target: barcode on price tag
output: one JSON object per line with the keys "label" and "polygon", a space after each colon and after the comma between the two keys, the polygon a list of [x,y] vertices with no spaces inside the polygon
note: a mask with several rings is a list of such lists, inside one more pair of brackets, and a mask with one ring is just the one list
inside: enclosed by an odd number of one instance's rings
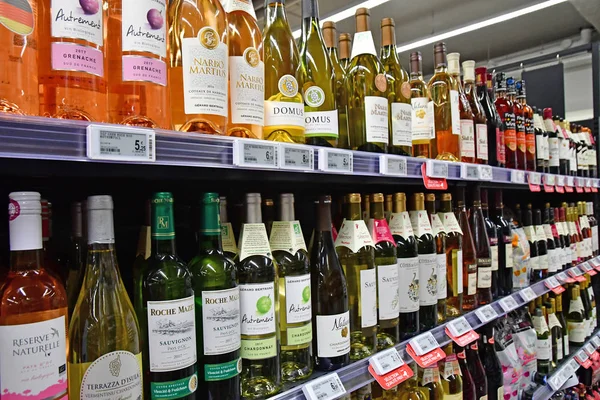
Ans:
{"label": "barcode on price tag", "polygon": [[282,157],[280,157],[280,168],[282,169],[312,171],[314,168],[314,150],[307,146],[295,145],[283,143],[280,143]]}
{"label": "barcode on price tag", "polygon": [[592,265],[588,262],[585,262],[581,264],[580,267],[583,268],[584,271],[589,271],[593,269]]}
{"label": "barcode on price tag", "polygon": [[523,171],[515,170],[511,170],[511,182],[513,183],[524,184],[525,182],[525,172]]}
{"label": "barcode on price tag", "polygon": [[510,311],[517,308],[518,307],[518,303],[517,302],[513,297],[514,296],[508,296],[503,298],[498,302],[504,311],[508,313]]}
{"label": "barcode on price tag", "polygon": [[234,142],[233,153],[233,163],[238,166],[245,167],[272,168],[278,169],[279,165],[278,161],[279,153],[279,144],[266,141],[262,141],[241,139],[236,139]]}
{"label": "barcode on price tag", "polygon": [[414,351],[418,356],[422,356],[422,355],[430,352],[437,348],[439,348],[439,344],[431,332],[426,332],[426,333],[419,335],[412,339],[411,339],[409,343]]}
{"label": "barcode on price tag", "polygon": [[559,175],[556,178],[556,186],[565,186],[565,176]]}
{"label": "barcode on price tag", "polygon": [[408,173],[407,160],[408,159],[397,156],[385,155],[380,155],[379,159],[379,163],[380,173],[384,175],[399,176],[407,176]]}
{"label": "barcode on price tag", "polygon": [[583,350],[579,350],[576,354],[576,357],[582,362],[588,361],[589,357],[586,352],[582,349]]}
{"label": "barcode on price tag", "polygon": [[473,329],[465,317],[459,317],[452,321],[447,324],[447,328],[454,337],[459,337],[463,335]]}
{"label": "barcode on price tag", "polygon": [[584,272],[582,271],[577,267],[573,267],[567,271],[567,272],[573,276],[579,276],[583,275]]}
{"label": "barcode on price tag", "polygon": [[529,172],[528,177],[528,182],[532,184],[539,185],[541,184],[541,174],[533,172]]}
{"label": "barcode on price tag", "polygon": [[546,279],[546,282],[549,286],[552,289],[560,285],[560,284],[556,278],[552,276]]}
{"label": "barcode on price tag", "polygon": [[319,170],[327,172],[346,173],[353,173],[353,156],[352,152],[338,149],[329,149],[321,148],[319,151],[319,160],[318,164]]}
{"label": "barcode on price tag", "polygon": [[493,178],[493,170],[491,166],[487,165],[479,165],[479,179],[482,180],[487,181],[491,181]]}
{"label": "barcode on price tag", "polygon": [[308,400],[331,400],[336,399],[347,393],[337,373],[334,372],[323,377],[315,379],[304,385],[302,389],[305,396]]}
{"label": "barcode on price tag", "polygon": [[490,305],[486,305],[486,306],[476,309],[475,313],[482,323],[486,323],[498,317],[498,315],[494,308]]}
{"label": "barcode on price tag", "polygon": [[403,359],[395,348],[391,348],[386,350],[379,352],[369,359],[370,364],[378,375],[385,375],[393,370],[398,368],[404,364]]}
{"label": "barcode on price tag", "polygon": [[123,161],[136,161],[151,162],[155,161],[155,132],[150,129],[138,128],[123,126],[99,125],[91,124],[86,127],[87,145],[86,153],[88,158],[93,159]]}
{"label": "barcode on price tag", "polygon": [[524,300],[526,301],[530,301],[534,300],[537,296],[533,290],[529,287],[520,291],[519,293]]}
{"label": "barcode on price tag", "polygon": [[470,180],[478,180],[480,179],[478,166],[474,164],[462,163],[461,166],[461,179]]}
{"label": "barcode on price tag", "polygon": [[566,185],[572,187],[574,186],[574,177],[572,176],[567,176],[566,179]]}
{"label": "barcode on price tag", "polygon": [[448,163],[440,161],[432,160],[426,160],[426,173],[428,177],[433,178],[448,178]]}
{"label": "barcode on price tag", "polygon": [[592,340],[593,344],[597,347],[595,348],[600,348],[600,338],[596,337],[598,336],[593,336],[591,340]]}

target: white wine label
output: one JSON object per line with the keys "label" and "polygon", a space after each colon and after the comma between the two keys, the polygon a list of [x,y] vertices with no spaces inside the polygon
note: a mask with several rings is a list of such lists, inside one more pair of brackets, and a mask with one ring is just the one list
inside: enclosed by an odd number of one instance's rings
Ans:
{"label": "white wine label", "polygon": [[[99,1],[86,1],[78,2],[71,0],[52,0],[50,10],[52,14],[50,19],[51,31],[51,36],[57,38],[67,38],[84,40],[99,46],[103,46],[104,31],[103,26],[103,3]],[[103,60],[98,61],[103,63]]]}
{"label": "white wine label", "polygon": [[224,252],[229,252],[234,254],[238,254],[238,250],[233,229],[231,223],[227,222],[228,223],[221,223],[221,230],[222,248]]}
{"label": "white wine label", "polygon": [[441,218],[445,228],[446,233],[450,233],[455,232],[460,234],[461,235],[463,234],[459,224],[455,215],[452,211],[447,213],[439,213],[440,217]]}
{"label": "white wine label", "polygon": [[[67,395],[66,334],[66,316],[62,316],[44,321],[25,324],[0,326],[0,377],[0,393],[8,399],[41,399],[50,398],[57,399]],[[43,313],[31,313],[30,315],[39,314]]]}
{"label": "white wine label", "polygon": [[248,0],[223,0],[222,3],[224,9],[226,13],[230,13],[236,11],[243,11],[247,13],[251,16],[256,20],[256,16],[252,1]]}
{"label": "white wine label", "polygon": [[498,245],[493,245],[495,246],[490,246],[492,263],[491,268],[492,271],[497,271],[499,267],[499,252]]}
{"label": "white wine label", "polygon": [[480,288],[489,288],[491,287],[492,279],[492,270],[491,266],[487,267],[483,267],[479,266],[477,270],[477,287]]}
{"label": "white wine label", "polygon": [[452,133],[455,135],[460,135],[461,133],[460,113],[459,108],[459,92],[455,90],[450,90],[450,99],[451,113]]}
{"label": "white wine label", "polygon": [[587,335],[587,331],[586,329],[585,322],[577,322],[567,321],[569,336],[569,340],[574,343],[583,343]]}
{"label": "white wine label", "polygon": [[547,240],[554,240],[554,237],[552,232],[552,228],[550,224],[544,224],[543,227],[544,233]]}
{"label": "white wine label", "polygon": [[548,360],[552,357],[551,350],[551,343],[550,339],[537,339],[536,344],[536,350],[537,360]]}
{"label": "white wine label", "polygon": [[343,313],[334,315],[316,315],[317,342],[317,357],[337,357],[343,355],[348,354],[350,350],[350,321],[349,310]]}
{"label": "white wine label", "polygon": [[436,363],[433,365],[423,369],[423,375],[421,381],[421,385],[425,386],[426,385],[431,383],[440,382],[440,378],[439,369]]}
{"label": "white wine label", "polygon": [[240,261],[242,261],[249,256],[260,255],[271,258],[272,256],[266,229],[263,223],[244,223],[242,229],[240,236]]}
{"label": "white wine label", "polygon": [[375,269],[360,270],[360,301],[361,323],[361,328],[366,328],[371,327],[377,324],[377,292],[376,273]]}
{"label": "white wine label", "polygon": [[378,265],[377,270],[378,286],[377,284],[379,304],[379,320],[388,320],[398,318],[400,308],[399,301],[399,268],[397,263],[389,265]]}
{"label": "white wine label", "polygon": [[304,106],[301,102],[295,101],[264,101],[264,108],[265,112],[264,121],[265,127],[281,125],[286,126],[298,126],[304,128],[305,126],[304,111]]}
{"label": "white wine label", "polygon": [[196,37],[182,39],[182,63],[184,102],[184,108],[185,114],[205,114],[216,115],[224,117],[228,117],[228,105],[227,101],[228,89],[228,46],[220,40],[219,33],[211,27],[207,27],[201,29]]}
{"label": "white wine label", "polygon": [[418,238],[426,234],[433,234],[433,233],[427,213],[425,210],[421,210],[417,211],[409,211],[410,218],[414,233]]}
{"label": "white wine label", "polygon": [[478,159],[488,160],[488,145],[487,128],[487,124],[476,124],[475,128],[476,134],[476,151],[477,151],[476,155]]}
{"label": "white wine label", "polygon": [[134,2],[126,2],[122,3],[122,51],[141,51],[151,53],[163,58],[166,58],[166,20],[167,16],[166,7],[166,0],[142,0]]}
{"label": "white wine label", "polygon": [[339,136],[338,129],[339,128],[338,121],[338,113],[336,109],[331,111],[305,111],[305,137],[311,137],[316,136],[323,137],[336,138]]}
{"label": "white wine label", "polygon": [[533,244],[536,240],[535,235],[535,231],[533,226],[524,226],[523,229],[529,242]]}
{"label": "white wine label", "polygon": [[[134,399],[141,399],[143,390],[142,385],[141,352],[136,355],[127,351],[113,351],[98,358],[87,368],[81,382],[79,397],[80,400],[110,400],[116,397]],[[77,393],[72,397],[77,398]],[[75,367],[71,364],[70,369]]]}
{"label": "white wine label", "polygon": [[513,268],[514,265],[513,260],[513,249],[512,242],[510,243],[506,243],[504,244],[505,248],[505,261],[506,267],[504,268]]}
{"label": "white wine label", "polygon": [[276,335],[273,334],[272,336],[258,339],[242,339],[241,342],[240,354],[243,359],[254,360],[260,360],[275,357],[277,356],[279,350]]}
{"label": "white wine label", "polygon": [[452,251],[452,260],[453,282],[452,280],[453,292],[455,294],[462,294],[464,289],[463,276],[463,259],[462,250],[454,249]]}
{"label": "white wine label", "polygon": [[435,139],[436,135],[435,120],[435,108],[434,103],[433,101],[429,101],[427,105],[427,114],[428,122],[430,129],[430,137],[431,139]]}
{"label": "white wine label", "polygon": [[538,265],[540,270],[548,270],[549,265],[548,264],[548,256],[546,255],[542,255],[537,257],[538,259]]}
{"label": "white wine label", "polygon": [[534,236],[536,241],[546,241],[546,235],[542,225],[536,225],[534,229]]}
{"label": "white wine label", "polygon": [[397,235],[405,239],[414,236],[409,214],[407,211],[399,213],[393,213],[390,217],[389,227],[392,235]]}
{"label": "white wine label", "polygon": [[388,102],[386,98],[377,96],[365,96],[364,100],[365,102],[365,116],[366,138],[367,142],[372,143],[383,143],[388,144],[389,139],[388,134]]}
{"label": "white wine label", "polygon": [[551,250],[548,250],[548,271],[551,273],[557,272],[562,263],[561,264],[559,250],[555,249]]}
{"label": "white wine label", "polygon": [[431,224],[433,235],[436,236],[446,233],[444,224],[443,223],[440,215],[438,214],[431,214]]}
{"label": "white wine label", "polygon": [[371,31],[365,31],[361,32],[356,32],[352,43],[351,58],[352,59],[357,56],[363,54],[370,54],[377,57],[377,53],[375,47]]}
{"label": "white wine label", "polygon": [[419,310],[419,259],[418,257],[411,258],[397,258],[398,263],[399,299],[399,309],[400,313],[404,313],[415,312]]}
{"label": "white wine label", "polygon": [[419,291],[419,300],[420,306],[427,306],[437,304],[437,287],[438,283],[437,268],[437,254],[419,254],[419,280],[420,284]]}
{"label": "white wine label", "polygon": [[[253,124],[262,126],[264,122],[265,111],[264,110],[264,64],[260,58],[259,52],[254,47],[248,47],[244,52],[243,56],[229,56],[229,83],[231,107],[230,108],[232,124]],[[242,3],[242,0],[228,0],[229,3],[233,1]]]}
{"label": "white wine label", "polygon": [[428,106],[429,100],[427,97],[411,98],[411,121],[412,141],[428,141],[431,137],[431,133],[430,118],[428,114]]}
{"label": "white wine label", "polygon": [[559,153],[560,151],[558,138],[549,138],[548,142],[549,146],[549,166],[552,167],[558,167],[559,165]]}
{"label": "white wine label", "polygon": [[275,308],[277,307],[273,281],[268,283],[243,284],[239,284],[240,298],[241,324],[241,335],[262,335],[276,333],[275,314]]}
{"label": "white wine label", "polygon": [[466,157],[475,157],[475,138],[473,120],[460,120],[460,130],[461,134],[460,139],[460,152],[461,156]]}
{"label": "white wine label", "polygon": [[293,346],[304,345],[308,343],[311,343],[313,338],[312,333],[312,322],[310,321],[303,325],[294,327],[288,326],[286,332],[287,346]]}
{"label": "white wine label", "polygon": [[555,327],[560,327],[562,330],[562,324],[561,326],[560,322],[554,313],[550,313],[552,314],[548,314],[548,321],[549,329],[551,330]]}
{"label": "white wine label", "polygon": [[306,275],[294,276],[285,276],[285,302],[284,306],[286,311],[286,319],[288,324],[310,321],[312,317],[311,308],[311,291],[310,274],[304,274]]}
{"label": "white wine label", "polygon": [[438,300],[447,299],[447,279],[446,281],[447,276],[446,259],[447,257],[445,253],[437,254],[437,296]]}
{"label": "white wine label", "polygon": [[540,269],[539,258],[540,257],[530,257],[530,269],[534,271],[538,270]]}
{"label": "white wine label", "polygon": [[475,295],[477,291],[477,284],[478,280],[477,273],[470,273],[469,272],[468,277],[467,295]]}
{"label": "white wine label", "polygon": [[335,247],[347,247],[354,253],[358,252],[362,247],[369,246],[373,247],[374,245],[371,235],[364,221],[362,220],[344,220],[341,227],[335,242]]}
{"label": "white wine label", "polygon": [[148,332],[149,356],[150,372],[164,372],[173,371],[194,365],[197,361],[195,319],[195,310],[194,295],[187,298],[165,301],[147,301]]}
{"label": "white wine label", "polygon": [[411,104],[401,103],[391,103],[391,116],[392,144],[395,146],[412,146],[412,134],[411,129],[412,125],[411,121],[412,117],[412,109]]}
{"label": "white wine label", "polygon": [[274,221],[272,224],[270,240],[270,247],[272,251],[280,250],[285,251],[293,255],[294,255],[300,250],[306,251],[306,246],[299,221]]}
{"label": "white wine label", "polygon": [[240,321],[240,298],[239,287],[229,289],[212,291],[202,291],[202,317],[203,339],[203,351],[205,355],[217,355],[229,353],[240,348],[240,336],[241,332]]}

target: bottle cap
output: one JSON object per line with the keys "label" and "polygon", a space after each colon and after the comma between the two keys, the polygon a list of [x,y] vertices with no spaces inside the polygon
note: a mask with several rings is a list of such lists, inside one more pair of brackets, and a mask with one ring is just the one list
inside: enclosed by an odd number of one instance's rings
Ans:
{"label": "bottle cap", "polygon": [[543,111],[543,118],[546,119],[552,119],[552,108],[544,108]]}
{"label": "bottle cap", "polygon": [[452,75],[460,75],[460,53],[450,53],[447,55],[448,69],[448,73]]}
{"label": "bottle cap", "polygon": [[421,75],[422,71],[422,57],[421,52],[416,51],[418,52],[412,52],[410,55],[410,59],[411,73]]}
{"label": "bottle cap", "polygon": [[467,60],[462,63],[463,70],[464,76],[464,82],[468,81],[473,82],[475,81],[475,61],[473,60]]}
{"label": "bottle cap", "polygon": [[41,215],[41,195],[37,192],[13,192],[9,194],[9,219],[11,220],[22,214],[28,214],[32,215],[36,214]]}
{"label": "bottle cap", "polygon": [[246,203],[249,204],[260,204],[261,202],[261,194],[259,193],[247,193],[246,196]]}
{"label": "bottle cap", "polygon": [[373,203],[380,203],[384,202],[384,195],[381,193],[375,193],[370,196],[370,201]]}
{"label": "bottle cap", "polygon": [[524,80],[520,80],[516,82],[517,97],[521,98],[522,97],[526,97],[526,89],[525,82]]}
{"label": "bottle cap", "polygon": [[112,197],[108,195],[97,195],[93,196],[89,196],[87,200],[87,207],[88,211],[95,210],[113,210],[114,207]]}
{"label": "bottle cap", "polygon": [[446,54],[446,45],[444,42],[440,42],[434,45],[434,63],[436,68],[440,66],[445,66],[447,65]]}
{"label": "bottle cap", "polygon": [[513,77],[509,77],[506,79],[507,91],[510,94],[515,94],[516,92],[515,85],[515,81]]}
{"label": "bottle cap", "polygon": [[323,36],[326,48],[332,48],[336,47],[336,27],[335,22],[331,21],[325,21],[322,26]]}

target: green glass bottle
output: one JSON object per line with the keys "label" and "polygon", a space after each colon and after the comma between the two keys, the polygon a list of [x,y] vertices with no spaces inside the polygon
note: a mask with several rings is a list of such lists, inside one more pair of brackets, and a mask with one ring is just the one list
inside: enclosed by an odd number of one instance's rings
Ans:
{"label": "green glass bottle", "polygon": [[194,302],[194,292],[192,286],[192,276],[187,266],[176,254],[175,241],[175,229],[172,194],[168,192],[157,192],[151,198],[152,217],[151,223],[152,250],[147,262],[147,268],[142,277],[142,301],[143,309],[136,310],[144,340],[144,369],[148,374],[144,380],[145,389],[151,399],[162,399],[167,392],[175,399],[194,399],[198,381],[197,372],[196,336]]}
{"label": "green glass bottle", "polygon": [[247,193],[245,204],[245,217],[240,236],[240,250],[237,267],[240,295],[241,325],[241,353],[242,361],[241,384],[242,397],[249,399],[261,399],[277,393],[281,388],[280,353],[280,335],[278,322],[279,314],[279,299],[277,266],[272,256],[265,226],[262,221],[261,196],[257,193]]}
{"label": "green glass bottle", "polygon": [[310,376],[313,370],[312,359],[312,322],[310,263],[300,223],[295,218],[293,194],[286,193],[280,195],[279,214],[279,219],[273,222],[270,238],[270,246],[278,266],[280,307],[279,322],[281,341],[281,351],[282,381],[295,381],[304,379]]}
{"label": "green glass bottle", "polygon": [[228,400],[238,400],[240,396],[239,392],[241,363],[240,352],[240,314],[239,291],[235,263],[227,257],[222,247],[220,216],[220,199],[216,193],[204,193],[200,207],[199,252],[188,265],[192,274],[195,302],[197,347],[200,354],[199,362],[203,367],[198,394],[198,398],[213,400],[219,399]]}
{"label": "green glass bottle", "polygon": [[238,250],[234,231],[232,227],[232,223],[229,221],[227,209],[227,200],[225,196],[221,196],[219,204],[220,204],[220,216],[221,238],[222,248],[224,255],[233,259],[234,259],[238,253]]}

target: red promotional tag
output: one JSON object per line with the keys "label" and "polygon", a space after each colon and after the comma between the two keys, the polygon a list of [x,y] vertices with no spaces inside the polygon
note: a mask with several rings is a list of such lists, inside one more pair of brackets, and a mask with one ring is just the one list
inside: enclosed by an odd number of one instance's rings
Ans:
{"label": "red promotional tag", "polygon": [[586,193],[590,193],[591,192],[591,188],[586,186],[585,185],[584,190]]}
{"label": "red promotional tag", "polygon": [[565,191],[568,193],[572,193],[573,191],[573,187],[569,186],[565,186]]}
{"label": "red promotional tag", "polygon": [[587,280],[582,276],[578,276],[574,278],[577,282],[583,282]]}
{"label": "red promotional tag", "polygon": [[582,187],[576,186],[575,188],[577,193],[583,193],[583,189]]}
{"label": "red promotional tag", "polygon": [[554,186],[552,185],[546,185],[544,182],[543,188],[544,186],[544,191],[548,193],[553,193],[554,191]]}
{"label": "red promotional tag", "polygon": [[591,269],[585,272],[587,273],[591,276],[593,276],[597,274],[597,272],[593,269]]}
{"label": "red promotional tag", "polygon": [[591,190],[593,193],[597,193],[598,191],[599,190],[595,187],[592,187]]}
{"label": "red promotional tag", "polygon": [[591,358],[593,361],[597,361],[600,357],[600,353],[599,355],[598,351],[594,351],[592,354]]}
{"label": "red promotional tag", "polygon": [[541,189],[540,185],[536,184],[532,184],[531,182],[528,182],[529,187],[531,192],[540,192],[541,190]]}
{"label": "red promotional tag", "polygon": [[463,347],[476,340],[480,337],[474,330],[471,330],[461,336],[455,337],[449,330],[447,326],[445,329],[446,334],[456,343],[460,346]]}
{"label": "red promotional tag", "polygon": [[565,291],[566,289],[562,286],[560,285],[553,287],[552,286],[548,281],[545,281],[545,285],[556,294],[559,294]]}
{"label": "red promotional tag", "polygon": [[584,350],[580,350],[576,355],[575,358],[578,363],[583,367],[587,369],[592,365],[592,360],[582,351]]}
{"label": "red promotional tag", "polygon": [[386,374],[381,376],[376,374],[372,366],[369,364],[368,370],[373,377],[385,391],[393,388],[408,379],[415,375],[409,365],[405,364],[400,367]]}
{"label": "red promotional tag", "polygon": [[426,163],[422,163],[421,170],[423,179],[425,187],[430,190],[447,190],[448,187],[446,179],[442,178],[431,178],[426,175]]}
{"label": "red promotional tag", "polygon": [[564,187],[562,186],[556,186],[555,189],[556,187],[556,192],[559,193],[564,193]]}
{"label": "red promotional tag", "polygon": [[424,368],[437,362],[445,358],[446,356],[443,350],[438,347],[428,353],[421,356],[418,356],[412,348],[410,344],[407,344],[405,349],[408,354],[416,361],[418,365]]}

